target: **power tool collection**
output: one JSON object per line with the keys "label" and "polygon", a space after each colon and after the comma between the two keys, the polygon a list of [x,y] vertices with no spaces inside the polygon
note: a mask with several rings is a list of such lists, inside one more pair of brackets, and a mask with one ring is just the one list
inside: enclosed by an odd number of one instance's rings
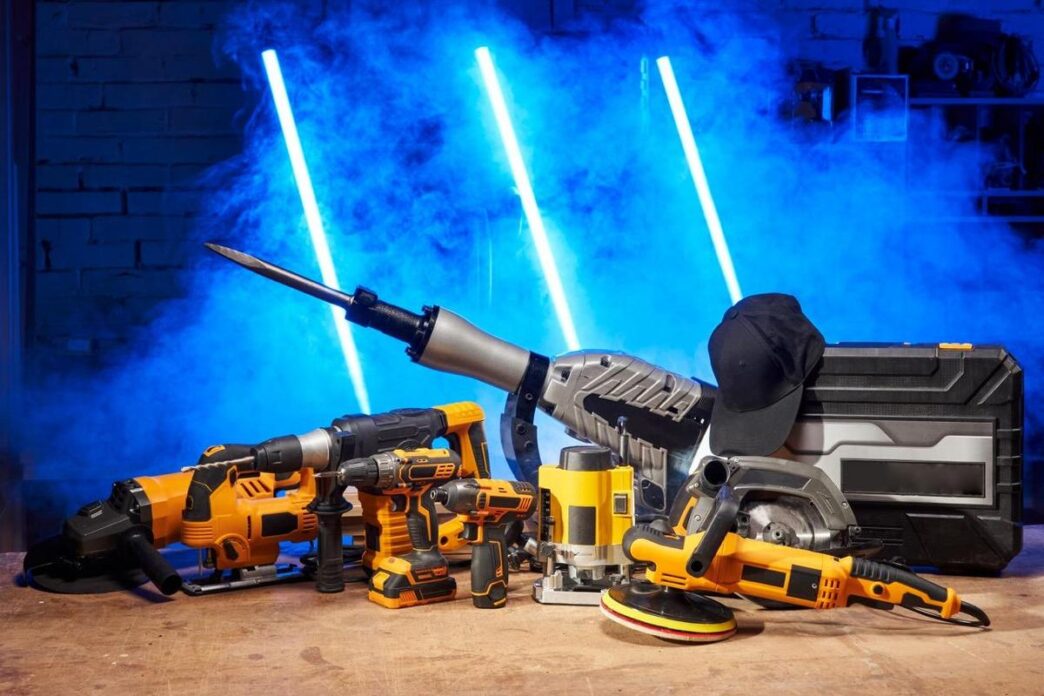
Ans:
{"label": "power tool collection", "polygon": [[[173,474],[117,482],[109,499],[89,504],[66,521],[62,534],[32,547],[24,566],[32,585],[58,592],[99,592],[135,586],[148,578],[163,592],[198,594],[311,577],[320,593],[344,591],[346,567],[360,567],[368,578],[368,599],[383,607],[402,608],[455,599],[457,586],[444,552],[471,548],[471,602],[480,609],[506,606],[510,569],[528,568],[539,573],[531,591],[538,604],[597,604],[606,617],[631,629],[680,642],[724,640],[737,629],[733,611],[710,595],[740,595],[764,606],[903,608],[962,626],[989,626],[985,612],[914,573],[906,564],[954,570],[1000,570],[1021,548],[1021,369],[1002,348],[951,344],[932,346],[827,345],[793,298],[785,295],[753,295],[730,308],[709,341],[717,388],[618,352],[582,351],[551,359],[490,336],[447,309],[427,306],[420,315],[384,302],[366,288],[345,294],[241,252],[209,243],[209,249],[266,277],[345,309],[349,321],[401,339],[413,360],[438,370],[469,376],[508,391],[500,434],[515,481],[491,480],[481,408],[471,403],[336,418],[329,427],[249,445],[217,445],[206,450],[194,466]],[[533,418],[538,407],[587,444],[564,448],[556,465],[542,462]],[[158,551],[176,541],[200,551],[211,574],[185,581]],[[361,544],[343,545],[349,487],[357,490],[366,529]],[[290,565],[277,565],[281,542],[317,541],[317,553]]]}

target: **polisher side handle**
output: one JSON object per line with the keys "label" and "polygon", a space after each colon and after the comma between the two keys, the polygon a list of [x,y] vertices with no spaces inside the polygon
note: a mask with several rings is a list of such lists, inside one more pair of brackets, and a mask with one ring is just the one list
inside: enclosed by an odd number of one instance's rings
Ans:
{"label": "polisher side handle", "polygon": [[706,573],[735,522],[739,511],[739,502],[733,494],[731,487],[726,484],[719,489],[710,516],[706,529],[691,555],[686,567],[687,572],[694,577],[701,577]]}

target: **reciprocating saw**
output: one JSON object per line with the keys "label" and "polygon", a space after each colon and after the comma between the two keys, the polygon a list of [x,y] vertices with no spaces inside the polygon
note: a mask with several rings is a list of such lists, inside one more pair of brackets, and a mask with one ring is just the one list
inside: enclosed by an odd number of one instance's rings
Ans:
{"label": "reciprocating saw", "polygon": [[506,454],[516,478],[536,484],[540,458],[532,416],[538,407],[563,424],[575,436],[620,452],[621,436],[615,426],[620,417],[627,417],[629,436],[625,461],[635,469],[636,510],[639,516],[666,516],[671,499],[687,475],[689,466],[708,424],[715,388],[707,383],[671,372],[630,355],[609,351],[578,351],[552,359],[491,336],[444,307],[425,307],[420,315],[382,301],[372,291],[359,287],[354,294],[343,293],[236,250],[210,243],[207,248],[261,275],[344,309],[349,322],[374,328],[407,344],[407,353],[414,361],[434,369],[471,377],[509,392],[507,407],[500,424]]}

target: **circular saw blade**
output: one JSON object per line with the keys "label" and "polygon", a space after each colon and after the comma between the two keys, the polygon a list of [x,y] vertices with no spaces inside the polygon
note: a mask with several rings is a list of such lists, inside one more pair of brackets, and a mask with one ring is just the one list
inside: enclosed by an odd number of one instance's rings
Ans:
{"label": "circular saw blade", "polygon": [[[828,528],[825,522],[808,501],[798,497],[780,496],[769,500],[746,500],[741,507],[737,520],[737,533],[744,537],[795,548],[819,551],[829,553],[835,551],[837,532]],[[795,609],[793,605],[771,600],[746,596],[749,601],[768,609]]]}
{"label": "circular saw blade", "polygon": [[63,537],[54,535],[31,546],[23,561],[23,569],[26,581],[37,589],[64,594],[99,594],[132,589],[147,582],[147,578],[138,567],[131,565],[116,555],[87,559],[80,559],[71,554]]}
{"label": "circular saw blade", "polygon": [[816,550],[827,550],[836,533],[826,527],[825,522],[806,500],[794,497],[781,496],[770,500],[755,500],[745,501],[741,507],[738,523],[738,533],[744,537],[796,548]]}

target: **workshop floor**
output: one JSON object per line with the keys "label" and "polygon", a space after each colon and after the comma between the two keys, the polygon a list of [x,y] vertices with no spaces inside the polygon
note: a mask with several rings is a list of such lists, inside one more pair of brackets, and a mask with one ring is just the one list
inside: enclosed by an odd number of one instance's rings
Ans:
{"label": "workshop floor", "polygon": [[366,601],[364,585],[351,583],[342,595],[320,595],[307,583],[196,598],[178,594],[170,599],[145,591],[94,596],[57,596],[19,586],[20,554],[0,554],[0,571],[7,580],[0,588],[0,694],[178,693],[189,694],[403,694],[500,693],[565,694],[569,693],[816,694],[1044,694],[1044,527],[1027,528],[1024,551],[1000,578],[949,578],[949,583],[992,616],[993,630],[983,631],[942,624],[899,611],[888,613],[857,607],[829,612],[760,610],[737,599],[739,633],[721,644],[677,645],[629,631],[602,618],[597,608],[540,606],[529,599],[530,574],[513,575],[510,605],[501,611],[481,611],[471,607],[464,568],[458,575],[461,587],[458,601],[399,611],[386,610]]}

